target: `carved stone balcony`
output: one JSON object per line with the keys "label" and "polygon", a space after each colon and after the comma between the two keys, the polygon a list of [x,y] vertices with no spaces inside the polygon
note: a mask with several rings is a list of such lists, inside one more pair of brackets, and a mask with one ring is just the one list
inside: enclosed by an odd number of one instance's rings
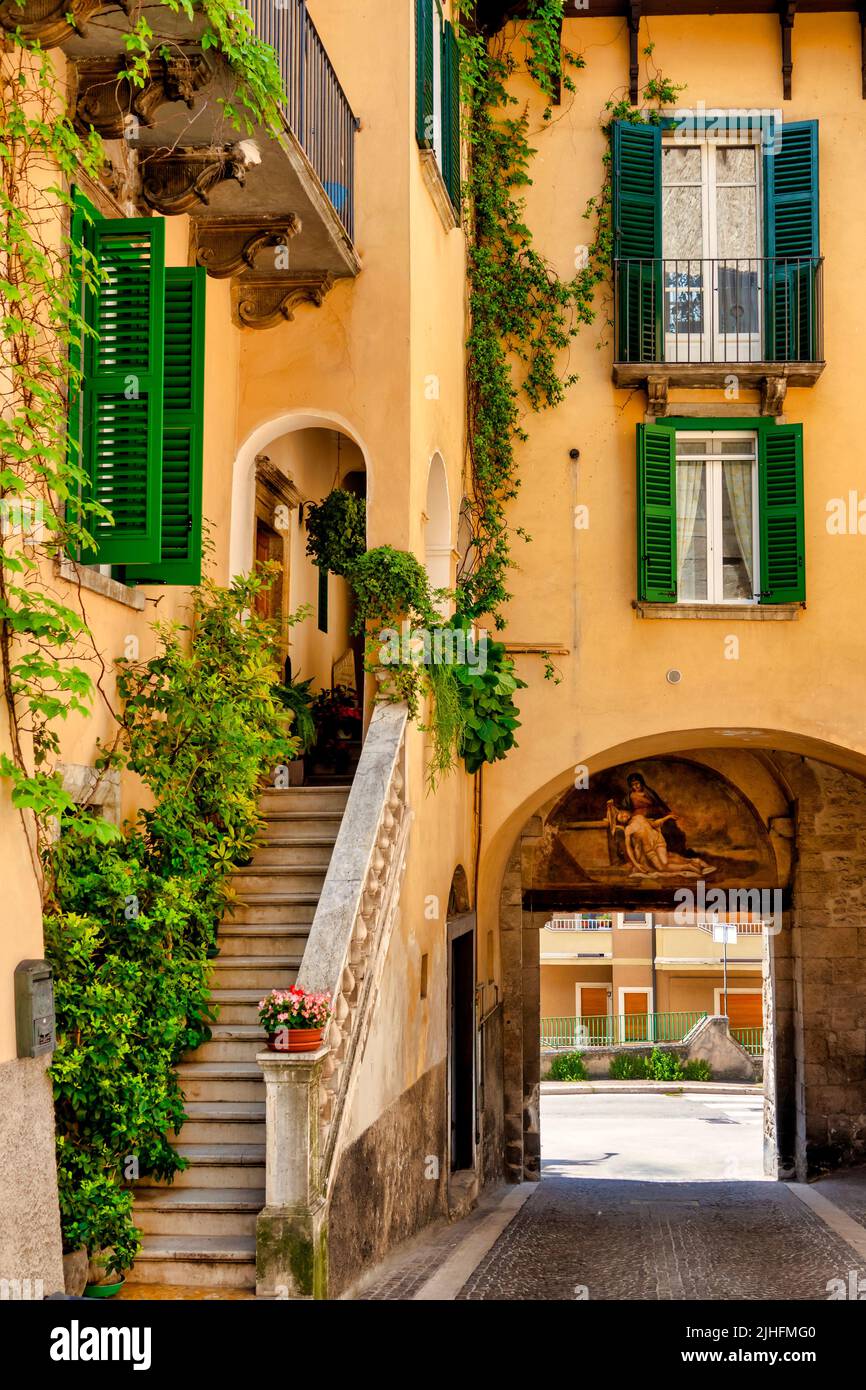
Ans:
{"label": "carved stone balcony", "polygon": [[216,48],[201,46],[208,21],[197,11],[193,18],[162,5],[142,11],[155,29],[149,82],[138,88],[122,75],[129,62],[124,40],[139,14],[136,7],[93,0],[0,0],[0,29],[21,31],[65,53],[75,68],[77,124],[97,130],[106,140],[116,182],[127,202],[168,215],[187,212],[194,221],[193,255],[212,275],[233,275],[238,322],[257,327],[291,317],[297,303],[318,303],[337,278],[356,276],[361,266],[354,248],[354,143],[358,124],[303,0],[245,0],[257,33],[277,53],[285,94],[277,135],[255,124],[239,133],[226,110],[227,102],[245,118],[237,80]]}

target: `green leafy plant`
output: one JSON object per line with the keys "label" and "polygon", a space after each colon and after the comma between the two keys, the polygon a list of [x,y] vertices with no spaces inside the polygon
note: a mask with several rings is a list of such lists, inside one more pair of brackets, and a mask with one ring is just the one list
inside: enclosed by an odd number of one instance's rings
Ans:
{"label": "green leafy plant", "polygon": [[611,1060],[609,1066],[609,1075],[611,1079],[620,1080],[641,1080],[648,1079],[650,1072],[650,1060],[638,1054],[628,1053],[617,1053]]}
{"label": "green leafy plant", "polygon": [[423,565],[413,553],[385,545],[365,552],[350,569],[349,577],[357,605],[355,631],[362,631],[366,624],[399,629],[404,620],[413,626],[427,626],[439,621],[433,607],[428,576]]}
{"label": "green leafy plant", "polygon": [[488,641],[486,651],[486,667],[465,665],[454,668],[464,720],[459,750],[463,757],[468,772],[475,773],[485,762],[491,763],[503,758],[516,743],[515,731],[521,725],[514,697],[516,690],[526,687],[526,683],[514,674],[514,663],[507,655],[504,644]]}
{"label": "green leafy plant", "polygon": [[683,1069],[681,1061],[673,1051],[664,1051],[658,1048],[654,1048],[648,1064],[648,1075],[651,1079],[661,1081],[674,1081],[683,1079]]}
{"label": "green leafy plant", "polygon": [[292,717],[292,732],[299,739],[302,752],[309,752],[316,744],[317,732],[314,716],[314,697],[311,691],[313,677],[304,680],[294,679],[287,684],[279,684],[275,690],[276,697]]}
{"label": "green leafy plant", "polygon": [[682,1073],[682,1078],[689,1081],[708,1082],[713,1080],[712,1066],[704,1059],[691,1059],[684,1063]]}
{"label": "green leafy plant", "polygon": [[338,488],[331,491],[320,503],[311,505],[306,512],[306,526],[307,534],[306,553],[321,568],[338,575],[347,576],[366,551],[366,501],[343,489]]}
{"label": "green leafy plant", "polygon": [[105,766],[127,766],[141,778],[153,802],[108,845],[94,831],[100,820],[86,811],[66,813],[59,838],[46,856],[46,880],[51,890],[45,920],[46,955],[54,967],[58,1041],[52,1065],[64,1240],[69,1248],[83,1241],[90,1251],[110,1246],[114,1269],[128,1268],[138,1248],[126,1179],[143,1173],[169,1179],[184,1163],[170,1142],[184,1121],[183,1098],[174,1068],[180,1057],[209,1037],[209,954],[219,922],[231,901],[228,877],[235,865],[248,859],[259,829],[258,801],[262,780],[297,752],[299,745],[288,733],[289,716],[276,695],[274,625],[256,614],[255,603],[268,574],[235,579],[227,590],[206,581],[192,595],[192,625],[155,624],[159,650],[149,662],[119,662],[118,687],[124,700],[119,741],[102,757]]}
{"label": "green leafy plant", "polygon": [[556,1054],[551,1063],[549,1073],[550,1079],[564,1081],[584,1081],[588,1079],[588,1074],[582,1053],[574,1051],[566,1053]]}

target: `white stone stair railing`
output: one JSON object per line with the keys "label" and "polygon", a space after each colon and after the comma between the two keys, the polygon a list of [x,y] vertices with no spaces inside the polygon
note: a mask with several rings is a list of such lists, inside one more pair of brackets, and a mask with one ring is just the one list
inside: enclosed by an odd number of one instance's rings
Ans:
{"label": "white stone stair railing", "polygon": [[[333,1011],[321,1051],[286,1065],[286,1054],[259,1055],[267,1085],[267,1205],[259,1219],[257,1242],[257,1288],[262,1295],[284,1297],[322,1297],[327,1275],[322,1249],[326,1242],[328,1189],[339,1156],[341,1123],[356,1084],[398,908],[412,817],[407,801],[405,742],[408,714],[406,703],[376,705],[361,753],[297,977],[297,984],[306,991],[331,994]],[[304,1122],[291,1145],[285,1141],[289,1112]],[[310,1268],[310,1281],[299,1288],[288,1266]],[[287,1094],[299,1087],[309,1090],[305,1098]]]}
{"label": "white stone stair railing", "polygon": [[330,1051],[322,1070],[324,1081],[320,1113],[322,1177],[328,1179],[336,1153],[340,1120],[356,1075],[355,1058],[360,1060],[399,902],[411,817],[406,798],[405,736],[408,714],[406,705],[384,703],[376,706],[364,744],[300,967],[297,985],[309,991],[331,993],[334,1012],[325,1039]]}

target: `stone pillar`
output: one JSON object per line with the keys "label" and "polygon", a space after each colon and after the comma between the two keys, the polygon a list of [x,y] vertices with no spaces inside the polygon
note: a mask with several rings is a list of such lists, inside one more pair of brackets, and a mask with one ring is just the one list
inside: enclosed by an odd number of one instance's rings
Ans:
{"label": "stone pillar", "polygon": [[311,1053],[264,1052],[257,1055],[266,1083],[266,1205],[256,1221],[256,1290],[258,1296],[285,1299],[327,1298],[327,1207],[320,1168],[319,1139],[319,1113],[322,1064],[329,1050],[326,1045]]}

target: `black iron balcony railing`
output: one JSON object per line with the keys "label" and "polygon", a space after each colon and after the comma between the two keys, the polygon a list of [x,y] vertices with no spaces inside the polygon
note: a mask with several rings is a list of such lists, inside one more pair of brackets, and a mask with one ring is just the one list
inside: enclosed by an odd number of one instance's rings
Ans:
{"label": "black iron balcony railing", "polygon": [[618,364],[685,364],[823,363],[822,257],[753,257],[749,258],[697,258],[619,259],[615,261],[615,339]]}
{"label": "black iron balcony railing", "polygon": [[306,0],[246,0],[258,36],[273,47],[277,54],[287,98],[283,113],[320,180],[350,239],[354,239],[354,142],[358,124],[315,26],[307,11]]}

